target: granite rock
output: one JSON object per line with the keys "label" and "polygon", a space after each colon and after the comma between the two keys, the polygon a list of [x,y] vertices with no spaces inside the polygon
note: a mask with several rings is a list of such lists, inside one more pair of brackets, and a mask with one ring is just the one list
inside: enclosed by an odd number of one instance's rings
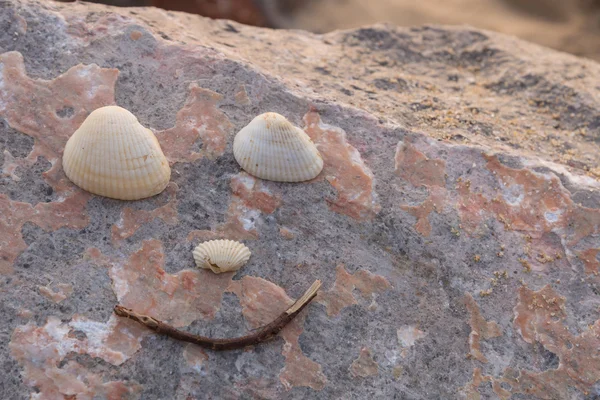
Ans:
{"label": "granite rock", "polygon": [[[0,3],[0,316],[1,399],[62,399],[411,398],[593,399],[600,395],[600,274],[600,125],[600,65],[501,35],[465,27],[428,26],[406,29],[383,25],[319,35],[298,31],[273,31],[151,8],[122,9],[93,4],[14,0]],[[127,108],[156,133],[174,173],[164,193],[144,201],[126,202],[92,196],[66,180],[60,161],[65,142],[93,109],[112,103]],[[259,113],[277,111],[305,130],[324,156],[324,173],[308,183],[287,184],[258,180],[240,170],[231,151],[233,135]],[[159,336],[111,313],[117,302],[195,333],[215,337],[237,337],[272,320],[316,279],[324,281],[318,297],[277,339],[253,348],[217,353]],[[216,275],[195,268],[191,250],[202,240],[217,238],[241,240],[253,251],[249,263],[236,273]]]}

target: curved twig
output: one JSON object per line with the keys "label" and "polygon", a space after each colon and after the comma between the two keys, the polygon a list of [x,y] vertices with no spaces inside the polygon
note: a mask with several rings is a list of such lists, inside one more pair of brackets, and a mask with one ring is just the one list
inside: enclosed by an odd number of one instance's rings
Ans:
{"label": "curved twig", "polygon": [[118,316],[125,317],[133,320],[160,334],[166,335],[172,338],[215,350],[228,350],[237,349],[256,344],[266,341],[274,337],[308,305],[316,295],[321,283],[318,279],[311,286],[297,301],[272,322],[258,329],[255,333],[237,338],[223,339],[215,339],[196,335],[183,331],[177,329],[165,323],[148,316],[136,313],[132,310],[119,305],[115,306],[114,311]]}

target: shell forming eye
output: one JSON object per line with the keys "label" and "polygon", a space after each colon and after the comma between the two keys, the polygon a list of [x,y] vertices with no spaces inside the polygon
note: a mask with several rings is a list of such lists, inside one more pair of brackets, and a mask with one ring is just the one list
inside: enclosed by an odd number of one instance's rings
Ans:
{"label": "shell forming eye", "polygon": [[323,168],[323,160],[314,144],[306,133],[293,125],[284,117],[276,113],[265,113],[254,118],[248,125],[238,132],[234,140],[233,149],[235,159],[245,171],[261,179],[284,182],[300,182],[315,178]]}
{"label": "shell forming eye", "polygon": [[224,272],[237,271],[249,260],[251,253],[249,249],[242,243],[230,240],[215,240],[202,243],[194,249],[193,254],[196,264],[200,268],[208,269],[218,274]]}
{"label": "shell forming eye", "polygon": [[118,106],[108,106],[97,109],[90,114],[79,128],[69,139],[65,147],[62,162],[63,168],[68,178],[79,187],[97,195],[124,200],[135,200],[153,196],[163,191],[169,183],[171,171],[167,161],[154,134],[139,123],[136,117],[128,111]]}

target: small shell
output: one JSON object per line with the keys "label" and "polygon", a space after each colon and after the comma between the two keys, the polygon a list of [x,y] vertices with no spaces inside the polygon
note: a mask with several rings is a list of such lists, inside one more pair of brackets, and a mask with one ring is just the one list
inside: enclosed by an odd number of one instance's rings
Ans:
{"label": "small shell", "polygon": [[200,268],[209,269],[218,274],[223,272],[227,272],[239,270],[248,260],[251,254],[250,250],[242,243],[230,240],[214,240],[202,243],[194,249],[193,254],[196,264]]}
{"label": "small shell", "polygon": [[163,191],[169,182],[171,173],[169,165],[154,134],[139,123],[136,117],[128,111],[118,106],[107,106],[95,110],[85,120],[79,128],[69,139],[65,147],[62,163],[67,177],[78,186],[94,194],[122,200],[137,200],[155,195]]}
{"label": "small shell", "polygon": [[308,135],[299,128],[294,126],[284,117],[276,113],[269,112],[256,117],[235,136],[233,150],[235,158],[242,168],[249,173],[257,177],[268,180],[284,182],[300,182],[315,178],[323,168],[323,160],[316,147]]}

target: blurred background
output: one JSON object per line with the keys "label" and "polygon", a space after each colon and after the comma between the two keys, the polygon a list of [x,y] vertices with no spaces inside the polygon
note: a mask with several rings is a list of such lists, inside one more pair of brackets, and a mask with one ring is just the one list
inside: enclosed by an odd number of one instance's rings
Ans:
{"label": "blurred background", "polygon": [[577,55],[600,60],[600,0],[106,0],[94,2],[120,6],[151,6],[203,15],[208,17],[231,19],[245,24],[286,29],[302,29],[318,33],[323,33],[338,29],[347,29],[380,22],[387,22],[402,26],[410,26],[426,24],[466,24],[517,36],[523,39]]}

